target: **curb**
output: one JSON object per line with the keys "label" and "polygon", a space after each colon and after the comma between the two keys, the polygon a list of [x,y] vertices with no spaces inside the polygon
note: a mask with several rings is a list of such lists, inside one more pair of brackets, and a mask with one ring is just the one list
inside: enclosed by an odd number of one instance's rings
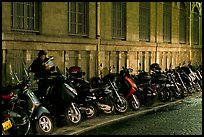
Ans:
{"label": "curb", "polygon": [[159,102],[159,101],[154,103],[153,106],[149,107],[142,106],[138,111],[134,111],[130,110],[127,112],[123,114],[116,114],[112,115],[98,114],[100,115],[96,117],[91,119],[86,119],[77,125],[73,126],[66,126],[68,125],[61,127],[56,127],[56,130],[50,135],[78,135],[81,133],[103,126],[119,121],[131,118],[131,117],[140,116],[151,112],[155,112],[162,108],[169,106],[172,106],[182,102],[187,99],[195,97],[202,96],[202,92],[195,92],[197,93],[193,93],[193,95],[185,97],[184,99],[178,99],[174,100],[171,102],[165,102],[167,103]]}

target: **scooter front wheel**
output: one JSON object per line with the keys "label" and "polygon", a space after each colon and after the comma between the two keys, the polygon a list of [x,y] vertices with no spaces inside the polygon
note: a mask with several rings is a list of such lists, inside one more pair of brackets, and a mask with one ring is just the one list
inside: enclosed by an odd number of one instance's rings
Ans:
{"label": "scooter front wheel", "polygon": [[130,105],[132,109],[132,110],[136,111],[139,110],[139,109],[141,105],[139,98],[138,99],[137,95],[132,94],[132,97],[129,101]]}
{"label": "scooter front wheel", "polygon": [[50,135],[52,132],[54,128],[53,123],[53,121],[51,117],[49,116],[51,115],[46,114],[42,114],[36,122],[36,130],[38,135]]}
{"label": "scooter front wheel", "polygon": [[69,105],[65,111],[64,114],[65,120],[68,125],[76,125],[80,123],[81,122],[81,118],[82,116],[80,111],[78,107],[73,104],[74,105]]}

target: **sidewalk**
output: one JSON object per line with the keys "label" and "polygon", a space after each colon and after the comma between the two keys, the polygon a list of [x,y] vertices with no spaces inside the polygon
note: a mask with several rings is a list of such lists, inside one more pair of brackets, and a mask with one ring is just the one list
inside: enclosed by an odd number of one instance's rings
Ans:
{"label": "sidewalk", "polygon": [[151,112],[156,111],[162,108],[169,106],[174,105],[178,103],[182,103],[183,100],[194,97],[202,96],[202,92],[196,92],[189,96],[188,96],[183,99],[176,99],[171,102],[167,102],[165,103],[157,101],[152,105],[154,106],[148,107],[143,106],[137,111],[132,111],[131,109],[127,112],[124,114],[107,115],[103,114],[98,114],[100,115],[96,117],[91,119],[86,119],[77,125],[75,126],[67,126],[67,125],[62,123],[62,125],[56,127],[55,131],[51,134],[54,135],[77,135],[84,132],[98,127],[107,125],[114,122],[121,120],[129,119],[129,118],[138,116],[146,114]]}

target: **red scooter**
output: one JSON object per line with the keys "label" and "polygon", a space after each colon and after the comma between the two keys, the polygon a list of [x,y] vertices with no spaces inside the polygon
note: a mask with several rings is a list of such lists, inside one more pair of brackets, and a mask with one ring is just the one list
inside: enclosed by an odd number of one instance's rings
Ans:
{"label": "red scooter", "polygon": [[133,71],[131,68],[126,69],[128,68],[123,67],[121,71],[120,72],[118,79],[119,80],[118,85],[120,90],[118,91],[121,92],[125,97],[125,98],[129,103],[130,108],[133,110],[138,110],[140,108],[141,104],[140,100],[139,99],[139,95],[138,97],[139,90],[143,90],[141,88],[137,87],[137,86],[132,78],[131,78],[129,73]]}

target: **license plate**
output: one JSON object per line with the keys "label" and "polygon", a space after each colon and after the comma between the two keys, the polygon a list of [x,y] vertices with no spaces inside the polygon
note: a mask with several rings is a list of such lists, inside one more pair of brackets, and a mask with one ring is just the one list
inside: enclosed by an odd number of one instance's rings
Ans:
{"label": "license plate", "polygon": [[5,131],[11,128],[12,126],[12,124],[10,120],[8,120],[3,123],[2,124],[4,131]]}

